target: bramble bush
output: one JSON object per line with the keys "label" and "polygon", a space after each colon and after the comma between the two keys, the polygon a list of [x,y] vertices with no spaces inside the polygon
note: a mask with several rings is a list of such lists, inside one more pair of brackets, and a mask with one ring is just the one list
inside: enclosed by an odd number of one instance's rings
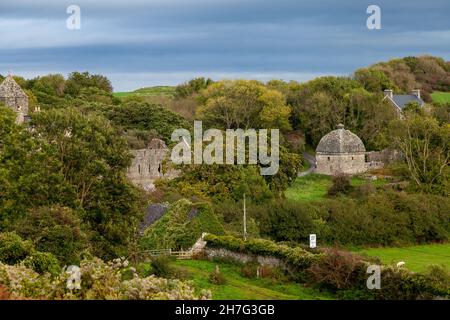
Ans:
{"label": "bramble bush", "polygon": [[54,275],[60,272],[60,266],[57,258],[52,253],[36,251],[31,241],[28,240],[24,240],[14,232],[10,232],[6,233],[0,233],[0,263],[4,263],[12,265],[20,263],[41,274],[48,273]]}
{"label": "bramble bush", "polygon": [[[80,264],[81,281],[79,290],[67,288],[67,281],[70,274],[64,271],[52,279],[48,274],[41,275],[22,265],[13,266],[0,263],[0,289],[7,294],[9,299],[68,299],[72,300],[85,299],[130,299],[149,300],[153,299],[168,300],[174,300],[211,299],[210,291],[203,290],[200,294],[196,294],[194,289],[189,283],[178,280],[170,280],[153,276],[142,278],[129,266],[128,261],[122,258],[111,261],[107,263],[97,258],[83,260]],[[126,271],[130,271],[134,274],[131,279],[124,279],[123,275]]]}
{"label": "bramble bush", "polygon": [[0,233],[0,261],[9,264],[15,264],[23,260],[32,253],[34,249],[31,241],[26,240],[22,240],[22,238],[14,232],[8,232],[6,233]]}

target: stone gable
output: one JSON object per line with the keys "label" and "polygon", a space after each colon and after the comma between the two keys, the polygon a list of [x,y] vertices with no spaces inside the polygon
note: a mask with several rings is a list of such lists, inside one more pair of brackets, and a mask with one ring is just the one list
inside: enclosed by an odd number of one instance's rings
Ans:
{"label": "stone gable", "polygon": [[29,106],[28,97],[11,75],[8,75],[0,86],[0,101],[12,109],[17,113],[17,123],[23,123],[25,118],[28,114],[28,110]]}

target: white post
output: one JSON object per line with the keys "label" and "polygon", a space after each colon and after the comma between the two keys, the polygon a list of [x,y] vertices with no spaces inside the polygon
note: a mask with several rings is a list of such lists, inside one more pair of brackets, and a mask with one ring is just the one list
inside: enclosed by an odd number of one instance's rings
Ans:
{"label": "white post", "polygon": [[247,238],[247,234],[246,221],[246,195],[244,192],[243,198],[244,196],[243,201],[243,213],[244,213],[243,217],[244,221],[243,220],[244,234],[244,240],[248,239]]}

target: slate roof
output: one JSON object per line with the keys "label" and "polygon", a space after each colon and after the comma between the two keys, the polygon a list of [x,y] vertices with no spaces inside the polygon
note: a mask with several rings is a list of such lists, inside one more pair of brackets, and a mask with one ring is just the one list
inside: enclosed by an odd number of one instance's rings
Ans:
{"label": "slate roof", "polygon": [[363,143],[359,137],[350,131],[345,129],[343,125],[339,123],[338,129],[334,130],[322,137],[316,149],[317,153],[331,154],[350,153],[358,153],[365,152],[366,150]]}
{"label": "slate roof", "polygon": [[414,95],[393,95],[393,97],[392,99],[395,103],[400,109],[403,109],[407,103],[412,102],[416,102],[421,106],[423,106],[425,102],[421,99]]}

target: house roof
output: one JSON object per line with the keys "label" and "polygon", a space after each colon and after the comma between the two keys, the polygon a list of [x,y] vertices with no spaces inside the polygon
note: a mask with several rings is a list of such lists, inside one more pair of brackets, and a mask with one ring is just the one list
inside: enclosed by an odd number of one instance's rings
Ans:
{"label": "house roof", "polygon": [[366,150],[363,143],[359,137],[355,134],[348,130],[346,130],[342,124],[338,124],[338,129],[334,130],[323,136],[318,145],[316,149],[317,153],[333,154],[348,153],[356,153],[365,152]]}
{"label": "house roof", "polygon": [[393,95],[393,98],[391,99],[396,105],[398,107],[401,109],[403,109],[407,103],[413,102],[417,102],[420,106],[423,106],[425,102],[421,99],[416,96],[411,94],[412,95]]}

